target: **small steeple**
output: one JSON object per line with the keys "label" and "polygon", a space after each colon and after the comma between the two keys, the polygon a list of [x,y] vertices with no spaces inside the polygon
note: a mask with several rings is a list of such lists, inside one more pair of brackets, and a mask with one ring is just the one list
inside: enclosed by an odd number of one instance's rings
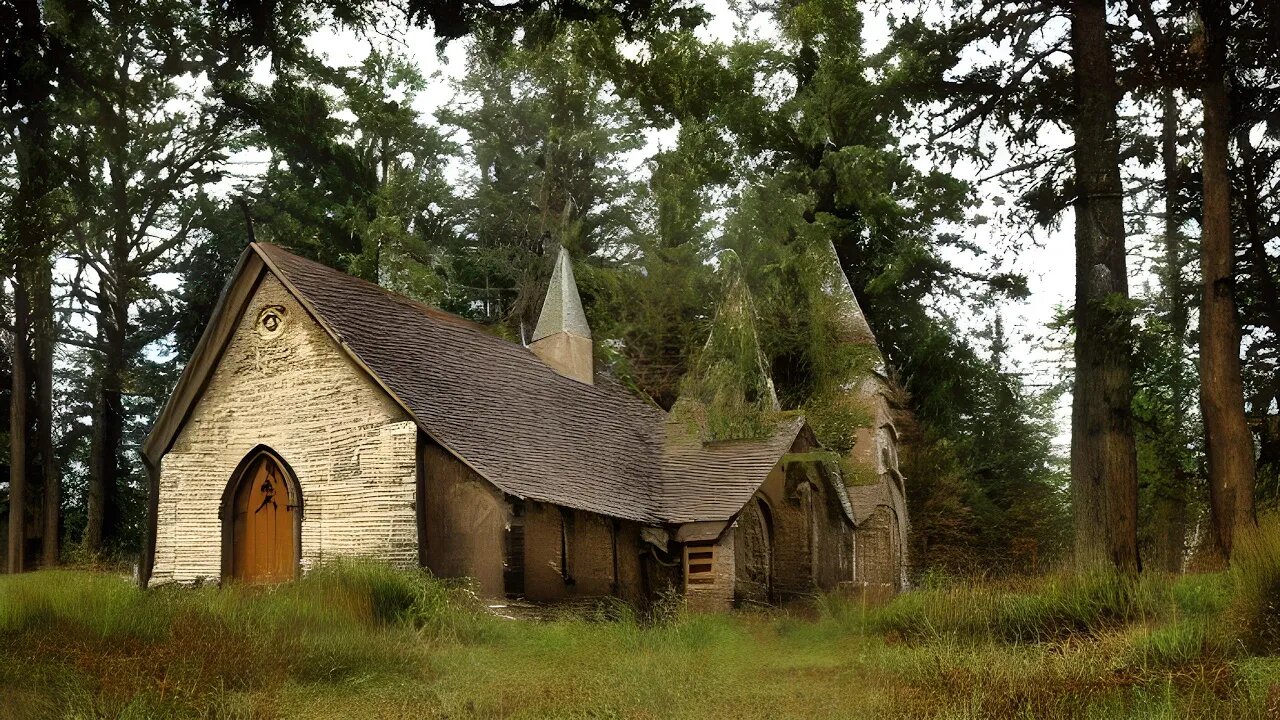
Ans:
{"label": "small steeple", "polygon": [[760,347],[754,302],[738,256],[730,249],[719,254],[719,274],[724,288],[724,294],[715,313],[708,338],[696,361],[681,381],[681,393],[672,409],[672,416],[692,420],[701,441],[730,440],[765,437],[774,430],[779,404],[766,359]]}
{"label": "small steeple", "polygon": [[593,356],[591,334],[574,277],[571,259],[567,250],[561,245],[546,295],[529,347],[541,360],[559,374],[586,384],[593,384]]}
{"label": "small steeple", "polygon": [[825,270],[828,276],[822,291],[831,298],[836,306],[840,334],[843,341],[876,346],[876,340],[844,271],[833,243],[829,240],[820,251],[825,255]]}

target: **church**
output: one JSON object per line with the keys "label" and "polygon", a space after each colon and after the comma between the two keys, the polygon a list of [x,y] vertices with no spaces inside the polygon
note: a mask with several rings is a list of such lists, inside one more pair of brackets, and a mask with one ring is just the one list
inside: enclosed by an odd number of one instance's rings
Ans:
{"label": "church", "polygon": [[[287,581],[330,559],[362,556],[451,578],[469,578],[482,597],[518,597],[541,603],[612,596],[638,605],[671,590],[683,593],[692,608],[717,609],[752,603],[769,604],[857,587],[896,590],[905,583],[907,518],[889,381],[882,368],[848,390],[868,410],[849,461],[862,470],[848,474],[828,459],[802,414],[780,412],[760,438],[710,440],[598,370],[569,254],[560,248],[540,317],[528,346],[499,337],[482,326],[261,242],[244,251],[200,342],[141,450],[150,480],[148,540],[141,571],[144,584],[215,582],[274,583]],[[843,273],[830,289],[847,309],[850,342],[875,343]]]}

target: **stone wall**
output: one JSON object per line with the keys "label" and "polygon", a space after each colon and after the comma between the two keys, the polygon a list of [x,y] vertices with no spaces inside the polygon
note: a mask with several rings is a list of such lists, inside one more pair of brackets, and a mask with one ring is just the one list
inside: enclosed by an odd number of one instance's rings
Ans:
{"label": "stone wall", "polygon": [[524,542],[525,546],[525,571],[524,588],[526,597],[541,601],[552,601],[562,599],[568,595],[565,566],[562,560],[562,532],[563,514],[559,507],[545,503],[527,502],[525,508]]}
{"label": "stone wall", "polygon": [[[721,611],[731,608],[734,602],[736,574],[735,565],[734,532],[729,528],[716,541],[709,543],[688,543],[684,545],[684,564],[686,571],[685,598],[689,609],[701,612]],[[710,573],[690,573],[689,568],[694,564],[711,563]],[[692,556],[711,551],[713,557],[709,560],[696,559]]]}
{"label": "stone wall", "polygon": [[858,581],[866,587],[895,588],[899,585],[901,573],[901,545],[897,530],[897,522],[891,509],[885,506],[879,506],[859,525],[857,533],[857,557]]}
{"label": "stone wall", "polygon": [[292,467],[302,492],[301,563],[304,570],[323,559],[339,556],[371,556],[406,568],[418,564],[417,524],[414,511],[416,427],[402,410],[349,359],[273,275],[265,275],[212,376],[160,468],[155,564],[151,582],[157,584],[221,578],[222,532],[219,504],[233,472],[245,456],[260,444],[270,447]]}
{"label": "stone wall", "polygon": [[614,550],[612,520],[596,514],[574,511],[573,530],[570,546],[570,573],[573,580],[571,594],[578,597],[601,597],[613,595],[614,590]]}
{"label": "stone wall", "polygon": [[[782,462],[773,469],[752,500],[735,521],[737,580],[736,596],[740,602],[784,601],[811,596],[818,592],[834,590],[853,581],[855,571],[854,532],[845,515],[831,478],[825,474],[820,463],[809,461]],[[805,453],[813,449],[814,444],[802,436],[791,449],[793,453]]]}
{"label": "stone wall", "polygon": [[762,498],[757,494],[739,515],[734,525],[735,568],[736,576],[735,597],[738,602],[744,604],[770,604],[772,597],[773,551],[773,525],[770,511]]}

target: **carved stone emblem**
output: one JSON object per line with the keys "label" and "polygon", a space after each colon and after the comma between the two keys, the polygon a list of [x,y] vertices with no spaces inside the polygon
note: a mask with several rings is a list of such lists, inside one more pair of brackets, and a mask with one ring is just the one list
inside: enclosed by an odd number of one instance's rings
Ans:
{"label": "carved stone emblem", "polygon": [[283,333],[286,323],[286,309],[279,305],[268,305],[259,311],[256,327],[258,335],[265,340],[271,340],[277,338]]}

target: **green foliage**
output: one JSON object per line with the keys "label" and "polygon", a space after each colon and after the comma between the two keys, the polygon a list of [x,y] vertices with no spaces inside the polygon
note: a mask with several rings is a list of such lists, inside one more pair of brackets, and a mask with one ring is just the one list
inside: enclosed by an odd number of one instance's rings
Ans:
{"label": "green foliage", "polygon": [[738,258],[732,251],[725,251],[719,258],[724,291],[706,342],[681,384],[680,398],[672,412],[696,424],[704,441],[766,437],[775,427],[778,411],[778,403],[762,352],[757,329],[756,310]]}
{"label": "green foliage", "polygon": [[[233,114],[200,90],[202,45],[190,40],[199,33],[200,13],[188,3],[153,0],[136,3],[49,2],[41,5],[61,77],[53,99],[61,107],[57,159],[63,170],[70,199],[56,227],[72,277],[65,298],[66,324],[59,328],[59,340],[71,349],[59,373],[62,474],[71,488],[86,487],[96,476],[101,483],[103,551],[130,557],[141,547],[145,512],[145,479],[136,451],[180,370],[167,346],[178,315],[172,277],[183,270],[204,187],[223,180],[226,160],[242,129]],[[69,494],[68,536],[79,538],[89,509],[84,494]]]}
{"label": "green foliage", "polygon": [[1197,394],[1198,380],[1194,357],[1190,356],[1185,339],[1169,320],[1170,310],[1165,291],[1150,300],[1136,327],[1133,409],[1138,456],[1139,484],[1139,537],[1148,563],[1160,569],[1176,571],[1182,568],[1188,529],[1207,513],[1204,507],[1203,482],[1197,458],[1202,454],[1202,433],[1191,412]]}
{"label": "green foliage", "polygon": [[998,317],[986,334],[992,354],[985,362],[969,352],[950,360],[966,367],[967,388],[939,388],[939,396],[952,398],[964,412],[965,430],[950,427],[950,421],[930,423],[922,418],[923,439],[907,447],[902,459],[913,523],[912,546],[927,566],[947,573],[996,574],[1042,572],[1053,568],[1068,546],[1070,529],[1067,469],[1055,461],[1052,444],[1056,429],[1052,419],[1058,391],[1036,392],[1025,388],[1019,375],[1004,371],[1005,338]]}
{"label": "green foliage", "polygon": [[258,126],[251,143],[270,149],[273,158],[260,182],[243,190],[253,200],[248,210],[256,239],[275,242],[411,297],[434,302],[443,300],[448,266],[445,251],[452,237],[451,190],[442,174],[446,156],[453,148],[438,128],[427,123],[413,106],[427,89],[427,81],[411,60],[372,45],[362,60],[352,67],[330,68],[314,57],[295,57],[296,68],[277,76],[271,86],[251,89]]}
{"label": "green foliage", "polygon": [[946,639],[970,642],[1036,643],[1061,641],[1074,637],[1097,637],[1130,625],[1178,618],[1183,611],[1180,595],[1191,593],[1199,603],[1192,608],[1208,617],[1221,613],[1230,597],[1221,584],[1210,592],[1208,604],[1195,576],[1186,581],[1196,586],[1191,591],[1177,591],[1177,581],[1154,573],[1140,578],[1111,573],[1084,575],[1062,575],[1004,584],[962,584],[947,588],[906,594],[886,608],[881,617],[882,628],[912,641],[935,641]]}
{"label": "green foliage", "polygon": [[637,233],[634,203],[641,187],[624,167],[624,155],[643,146],[635,109],[608,90],[607,79],[592,70],[578,52],[582,44],[592,42],[588,31],[566,28],[536,45],[516,46],[488,33],[479,34],[468,54],[469,73],[456,84],[457,100],[438,114],[443,125],[467,133],[467,176],[458,205],[466,226],[456,251],[467,260],[456,265],[451,281],[461,290],[453,301],[461,311],[474,314],[478,304],[485,320],[531,329],[536,323],[556,247],[563,244],[580,265],[576,270],[588,315],[594,329],[612,305],[610,296],[598,297],[591,269],[624,265]]}

